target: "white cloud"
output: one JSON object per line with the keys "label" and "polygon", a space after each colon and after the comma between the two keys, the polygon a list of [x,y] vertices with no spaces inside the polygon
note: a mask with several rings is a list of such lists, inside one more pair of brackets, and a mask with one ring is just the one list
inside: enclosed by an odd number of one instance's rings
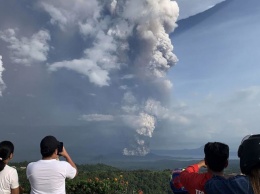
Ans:
{"label": "white cloud", "polygon": [[179,113],[173,109],[171,108],[167,108],[161,105],[161,103],[162,102],[151,99],[148,99],[146,102],[144,109],[146,112],[152,115],[157,116],[155,117],[159,119],[164,121],[161,122],[169,122],[182,124],[184,125],[189,123],[189,119],[186,117],[180,112]]}
{"label": "white cloud", "polygon": [[90,21],[92,20],[88,21],[85,23],[83,23],[79,22],[79,27],[81,34],[83,34],[85,36],[94,36],[96,31],[95,32],[95,27],[92,25],[94,25],[92,21]]}
{"label": "white cloud", "polygon": [[123,99],[124,103],[128,104],[132,104],[136,103],[136,99],[134,95],[130,92],[129,91],[125,93],[124,92],[124,96]]}
{"label": "white cloud", "polygon": [[2,94],[3,90],[7,87],[6,86],[2,78],[2,74],[5,69],[4,69],[2,60],[2,56],[0,54],[0,96],[2,96]]}
{"label": "white cloud", "polygon": [[119,86],[119,89],[123,90],[127,90],[128,88],[128,86],[126,85],[123,85]]}
{"label": "white cloud", "polygon": [[86,18],[93,17],[98,17],[99,9],[100,9],[96,0],[90,0],[86,1],[82,0],[78,0],[76,4],[75,2],[68,0],[58,0],[54,1],[50,0],[39,1],[39,6],[49,14],[51,18],[50,20],[51,24],[56,25],[57,25],[64,31],[65,31],[73,26],[77,26],[78,25],[78,21],[85,20]]}
{"label": "white cloud", "polygon": [[16,37],[16,31],[13,29],[9,29],[4,31],[0,31],[0,39],[4,40],[5,42],[10,43],[8,47],[11,52],[11,54],[13,62],[20,64],[27,65],[31,65],[38,62],[43,62],[47,60],[47,55],[49,50],[49,46],[47,42],[50,40],[50,36],[48,31],[44,30],[40,30],[40,31],[34,34],[29,38],[25,37],[23,37],[19,39]]}
{"label": "white cloud", "polygon": [[71,70],[73,70],[88,77],[91,83],[100,86],[108,86],[110,78],[108,73],[112,70],[119,69],[119,65],[117,62],[117,58],[114,54],[116,51],[117,46],[113,42],[113,37],[106,35],[102,32],[99,32],[96,36],[96,41],[94,42],[94,46],[90,49],[85,49],[83,58],[79,59],[75,59],[70,61],[63,61],[50,64],[49,70],[56,71],[61,68],[65,68]]}
{"label": "white cloud", "polygon": [[67,20],[66,15],[70,15],[69,14],[66,10],[63,10],[63,12],[57,8],[56,8],[52,5],[42,2],[42,4],[41,2],[43,8],[50,14],[51,18],[50,22],[53,24],[59,24],[59,26],[63,29],[66,24],[68,23],[68,18]]}
{"label": "white cloud", "polygon": [[133,79],[134,77],[134,75],[132,74],[128,74],[123,76],[122,75],[121,79]]}
{"label": "white cloud", "polygon": [[109,121],[113,121],[114,120],[114,116],[110,115],[98,114],[87,114],[89,115],[84,115],[80,116],[80,118],[78,119],[82,120],[92,122]]}
{"label": "white cloud", "polygon": [[50,65],[49,70],[52,71],[56,71],[61,68],[65,68],[71,70],[73,70],[88,77],[90,82],[93,83],[98,86],[102,87],[103,86],[108,86],[109,84],[109,80],[108,71],[105,70],[100,68],[97,64],[92,61],[88,59],[75,59],[71,61],[63,61],[54,63]]}

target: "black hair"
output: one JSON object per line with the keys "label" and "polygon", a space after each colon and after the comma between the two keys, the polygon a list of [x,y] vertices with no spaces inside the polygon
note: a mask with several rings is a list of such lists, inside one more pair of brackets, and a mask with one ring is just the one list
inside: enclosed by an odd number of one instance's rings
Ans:
{"label": "black hair", "polygon": [[41,150],[41,154],[43,158],[46,158],[52,156],[52,155],[55,151],[55,148],[54,150],[44,149],[46,150]]}
{"label": "black hair", "polygon": [[41,154],[43,158],[50,157],[55,151],[58,147],[58,145],[61,143],[53,136],[49,135],[49,136],[44,137],[41,142],[40,144]]}
{"label": "black hair", "polygon": [[240,159],[240,168],[242,173],[248,175],[252,169],[256,167],[260,167],[260,134],[256,134],[258,135],[252,135],[247,139],[243,141],[239,147],[238,152],[238,156]]}
{"label": "black hair", "polygon": [[229,146],[223,143],[217,142],[209,142],[205,145],[204,149],[205,157],[205,161],[209,169],[213,171],[214,172],[219,172],[223,171],[227,164],[227,161],[229,157]]}
{"label": "black hair", "polygon": [[4,161],[9,158],[12,153],[13,155],[14,150],[14,146],[12,142],[8,141],[2,141],[0,144],[0,170],[1,172],[4,168],[6,164],[5,165]]}

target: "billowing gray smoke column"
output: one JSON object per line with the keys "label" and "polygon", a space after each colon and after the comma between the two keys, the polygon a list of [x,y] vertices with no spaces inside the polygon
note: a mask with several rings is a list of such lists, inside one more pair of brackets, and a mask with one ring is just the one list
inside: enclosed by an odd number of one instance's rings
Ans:
{"label": "billowing gray smoke column", "polygon": [[[176,26],[176,22],[179,12],[178,6],[175,1],[165,0],[119,0],[101,1],[97,2],[93,0],[89,2],[97,8],[82,21],[78,23],[81,34],[86,39],[90,39],[92,45],[85,49],[84,54],[82,58],[58,62],[51,64],[49,68],[52,71],[56,71],[62,68],[73,70],[83,75],[87,76],[90,82],[98,86],[102,87],[111,85],[113,82],[111,74],[117,73],[121,75],[122,84],[119,89],[124,90],[124,94],[121,104],[120,116],[115,115],[115,119],[120,119],[126,126],[135,131],[134,139],[127,148],[123,149],[123,154],[128,155],[146,155],[149,151],[149,138],[153,137],[153,132],[156,126],[156,121],[159,115],[166,110],[160,102],[164,103],[165,99],[165,95],[169,95],[172,84],[166,77],[166,72],[177,62],[177,58],[173,53],[173,46],[169,37],[169,33],[173,31]],[[93,118],[94,114],[90,115],[83,115],[81,119],[86,119]],[[61,28],[69,21],[64,19],[60,22]],[[49,10],[50,4],[43,3],[42,6]],[[59,17],[56,17],[52,22],[57,22]],[[128,82],[122,82],[125,80],[132,80]],[[104,118],[105,115],[98,116]],[[54,12],[49,11],[51,15]]]}
{"label": "billowing gray smoke column", "polygon": [[[158,123],[165,119],[173,119],[167,108],[169,104],[172,82],[166,78],[167,71],[177,62],[177,58],[173,53],[173,46],[168,35],[174,30],[179,13],[179,9],[176,1],[166,0],[83,0],[76,1],[68,0],[39,0],[31,3],[34,9],[27,8],[32,11],[40,11],[37,18],[47,23],[35,22],[38,27],[28,33],[15,28],[9,28],[0,31],[0,39],[4,41],[11,52],[10,56],[13,63],[24,65],[30,67],[36,64],[43,64],[51,74],[46,74],[62,80],[70,84],[68,90],[75,86],[72,78],[86,78],[83,85],[78,84],[77,88],[82,88],[82,94],[90,94],[73,97],[83,104],[85,99],[86,106],[80,106],[78,111],[73,100],[67,102],[70,109],[66,110],[67,106],[51,107],[45,110],[56,115],[61,112],[70,112],[79,113],[75,122],[113,122],[118,125],[129,141],[124,144],[126,148],[122,147],[123,155],[146,155],[149,151],[149,142]],[[3,65],[0,57],[0,96],[5,86],[2,77]],[[61,96],[60,91],[66,87],[62,87],[45,91],[48,95],[52,92],[57,96]],[[51,120],[63,120],[54,116]],[[47,84],[55,83],[55,78],[49,82]],[[73,45],[68,44],[78,42]],[[63,76],[65,71],[67,76]]]}

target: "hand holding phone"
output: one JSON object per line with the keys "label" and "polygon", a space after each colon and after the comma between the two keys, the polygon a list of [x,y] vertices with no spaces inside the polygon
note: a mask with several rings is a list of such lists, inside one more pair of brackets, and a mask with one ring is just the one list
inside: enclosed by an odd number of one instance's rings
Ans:
{"label": "hand holding phone", "polygon": [[60,154],[63,150],[63,142],[59,142],[61,143],[58,145],[58,155],[60,155]]}

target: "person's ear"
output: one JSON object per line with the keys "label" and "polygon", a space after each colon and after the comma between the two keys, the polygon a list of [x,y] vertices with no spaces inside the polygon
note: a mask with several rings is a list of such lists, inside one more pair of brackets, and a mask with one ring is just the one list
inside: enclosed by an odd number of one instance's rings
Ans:
{"label": "person's ear", "polygon": [[225,166],[226,169],[229,163],[227,159]]}
{"label": "person's ear", "polygon": [[11,153],[9,157],[10,161],[13,157],[13,153]]}

